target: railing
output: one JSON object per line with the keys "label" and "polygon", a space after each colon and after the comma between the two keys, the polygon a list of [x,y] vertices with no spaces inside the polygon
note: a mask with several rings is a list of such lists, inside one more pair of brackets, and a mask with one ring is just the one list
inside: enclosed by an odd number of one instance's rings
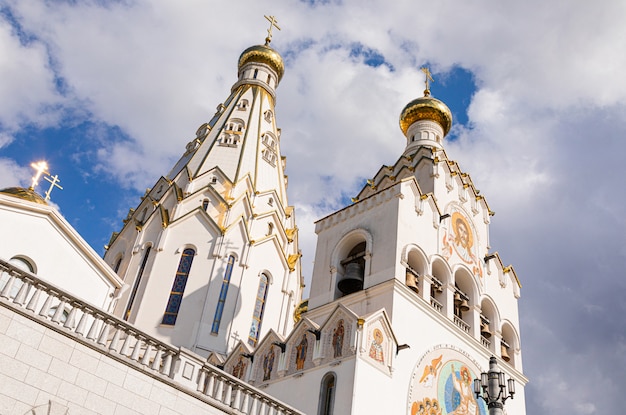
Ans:
{"label": "railing", "polygon": [[[144,333],[126,322],[83,301],[27,272],[21,270],[0,259],[0,301],[40,320],[42,324],[50,325],[58,330],[64,330],[78,341],[83,342],[115,359],[129,363],[166,382],[183,386],[192,395],[200,394],[209,402],[215,402],[244,414],[259,415],[268,413],[275,414],[302,414],[302,413],[223,371],[209,364],[201,357],[183,349],[174,347]],[[6,280],[3,286],[2,280]]]}
{"label": "railing", "polygon": [[470,325],[457,316],[455,314],[454,319],[454,323],[460,328],[467,333],[471,332],[470,331]]}
{"label": "railing", "polygon": [[491,341],[486,338],[485,337],[481,335],[481,341],[482,345],[488,349],[490,348],[491,342]]}
{"label": "railing", "polygon": [[430,300],[431,306],[439,312],[441,312],[443,308],[442,304],[439,302],[433,297],[431,297]]}

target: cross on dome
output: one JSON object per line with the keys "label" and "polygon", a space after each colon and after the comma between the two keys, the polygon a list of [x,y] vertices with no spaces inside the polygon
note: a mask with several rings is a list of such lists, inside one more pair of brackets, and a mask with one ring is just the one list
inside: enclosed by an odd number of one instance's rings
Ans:
{"label": "cross on dome", "polygon": [[274,27],[279,30],[281,30],[279,26],[277,25],[277,21],[274,16],[269,16],[269,18],[266,14],[264,17],[270,22],[270,25],[267,31],[268,33],[267,38],[266,36],[266,41],[265,45],[267,46],[271,42],[272,36],[272,30]]}
{"label": "cross on dome", "polygon": [[60,181],[58,175],[50,176],[53,178],[50,178],[46,176],[43,178],[51,184],[49,188],[45,193],[45,201],[50,200],[50,196],[51,192],[54,188],[55,187],[60,188],[58,189],[63,190],[63,187],[62,187],[58,184]]}
{"label": "cross on dome", "polygon": [[425,75],[425,87],[424,96],[430,96],[429,81],[434,82],[434,80],[428,67],[422,67],[421,70]]}
{"label": "cross on dome", "polygon": [[44,174],[48,175],[49,173],[47,172],[48,168],[48,164],[44,161],[40,161],[36,163],[31,163],[31,166],[36,172],[34,177],[32,177],[32,183],[30,189],[34,190],[35,186],[37,186],[40,178],[42,174]]}

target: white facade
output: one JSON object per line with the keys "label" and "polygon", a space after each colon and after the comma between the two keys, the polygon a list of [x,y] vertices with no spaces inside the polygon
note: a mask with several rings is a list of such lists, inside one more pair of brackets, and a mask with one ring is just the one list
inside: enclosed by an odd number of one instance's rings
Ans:
{"label": "white facade", "polygon": [[[68,291],[77,297],[107,311],[115,296],[122,286],[122,282],[110,268],[71,226],[55,208],[47,204],[41,199],[39,203],[0,191],[0,220],[3,236],[0,242],[0,259],[32,273],[51,283]],[[0,279],[0,291],[8,280],[8,275],[4,273]],[[35,193],[25,189],[17,189],[22,194]]]}

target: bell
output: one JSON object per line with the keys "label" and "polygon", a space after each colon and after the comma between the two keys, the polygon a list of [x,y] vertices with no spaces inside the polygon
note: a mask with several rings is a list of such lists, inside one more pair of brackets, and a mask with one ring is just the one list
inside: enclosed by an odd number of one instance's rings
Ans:
{"label": "bell", "polygon": [[406,273],[406,285],[412,290],[417,293],[419,293],[419,290],[417,282],[417,278],[411,271],[407,270]]}
{"label": "bell", "polygon": [[460,306],[462,302],[462,299],[460,293],[456,292],[455,291],[454,298],[454,303],[456,306]]}
{"label": "bell", "polygon": [[488,339],[489,338],[493,335],[492,334],[490,331],[488,323],[487,323],[484,321],[482,321],[481,324],[481,334],[483,337]]}
{"label": "bell", "polygon": [[356,262],[349,262],[345,267],[345,273],[342,279],[338,283],[338,289],[345,295],[347,295],[363,289],[364,271],[360,264]]}
{"label": "bell", "polygon": [[508,362],[512,359],[510,357],[508,354],[508,346],[507,346],[503,343],[501,343],[501,355],[502,359]]}
{"label": "bell", "polygon": [[467,300],[466,299],[462,299],[461,303],[459,305],[460,310],[464,312],[469,310],[470,308]]}

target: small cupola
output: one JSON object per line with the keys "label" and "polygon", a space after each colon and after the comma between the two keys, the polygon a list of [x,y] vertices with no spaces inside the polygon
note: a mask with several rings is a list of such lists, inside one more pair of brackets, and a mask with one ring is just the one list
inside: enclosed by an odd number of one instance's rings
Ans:
{"label": "small cupola", "polygon": [[400,117],[400,127],[407,140],[407,146],[406,151],[415,147],[426,145],[442,148],[442,142],[444,137],[450,130],[452,123],[452,115],[450,109],[441,101],[431,96],[428,81],[433,79],[427,67],[422,69],[426,76],[426,88],[424,92],[424,96],[413,100],[406,105],[402,111]]}
{"label": "small cupola", "polygon": [[284,73],[284,63],[282,57],[277,51],[270,47],[270,43],[272,38],[272,29],[276,28],[280,30],[274,16],[265,16],[270,23],[270,27],[264,45],[258,45],[252,46],[243,51],[239,58],[238,65],[238,71],[239,81],[233,86],[233,90],[240,85],[245,83],[257,84],[266,88],[269,92],[273,94]]}

